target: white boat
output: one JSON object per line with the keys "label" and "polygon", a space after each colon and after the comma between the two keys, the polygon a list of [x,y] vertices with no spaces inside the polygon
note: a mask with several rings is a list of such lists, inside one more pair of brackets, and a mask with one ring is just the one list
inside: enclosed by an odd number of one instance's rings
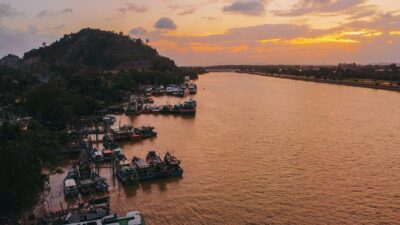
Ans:
{"label": "white boat", "polygon": [[110,115],[107,115],[102,118],[104,122],[108,124],[112,124],[116,122],[116,118],[114,116]]}
{"label": "white boat", "polygon": [[174,92],[176,87],[171,85],[169,86],[167,86],[165,91],[166,93],[166,94],[170,95],[174,93],[172,92]]}
{"label": "white boat", "polygon": [[197,93],[197,85],[192,83],[192,84],[189,85],[188,88],[190,94],[194,94]]}
{"label": "white boat", "polygon": [[165,94],[165,89],[163,85],[162,84],[159,88],[160,94]]}
{"label": "white boat", "polygon": [[75,180],[71,178],[68,178],[64,180],[64,194],[67,196],[75,196],[79,194],[78,186],[77,185]]}

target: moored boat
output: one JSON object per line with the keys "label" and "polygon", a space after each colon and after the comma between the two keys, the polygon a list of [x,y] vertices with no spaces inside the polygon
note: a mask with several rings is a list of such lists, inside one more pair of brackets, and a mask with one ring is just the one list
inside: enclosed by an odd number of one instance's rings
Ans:
{"label": "moored boat", "polygon": [[173,109],[173,106],[171,105],[163,105],[161,108],[160,113],[163,114],[171,114]]}
{"label": "moored boat", "polygon": [[190,94],[196,94],[197,92],[197,85],[192,83],[193,84],[190,84],[188,85],[188,89]]}
{"label": "moored boat", "polygon": [[142,138],[148,138],[157,136],[157,132],[154,131],[154,127],[148,126],[143,126],[139,128],[135,128],[135,133],[141,135]]}
{"label": "moored boat", "polygon": [[108,191],[108,187],[107,180],[106,178],[102,177],[98,174],[96,173],[92,173],[91,176],[91,180],[93,181],[93,185],[96,192],[106,192]]}
{"label": "moored boat", "polygon": [[112,124],[116,122],[116,118],[113,116],[111,115],[107,115],[102,118],[103,122],[107,123],[108,124]]}
{"label": "moored boat", "polygon": [[114,140],[118,140],[131,139],[136,140],[141,138],[141,136],[135,132],[135,128],[133,126],[129,125],[125,125],[118,128],[113,128],[112,131],[114,139]]}
{"label": "moored boat", "polygon": [[157,175],[155,172],[146,161],[140,158],[136,157],[135,156],[132,160],[132,166],[137,170],[139,178],[139,180],[146,180],[153,179],[157,177]]}
{"label": "moored boat", "polygon": [[103,161],[103,157],[102,153],[100,153],[97,149],[93,149],[95,150],[92,150],[91,155],[91,160],[94,162],[101,162]]}
{"label": "moored boat", "polygon": [[66,177],[68,178],[64,179],[64,192],[65,196],[69,197],[73,197],[78,195],[79,194],[79,190],[77,185],[75,179],[70,178]]}
{"label": "moored boat", "polygon": [[167,152],[164,157],[164,161],[168,168],[168,172],[170,176],[182,176],[183,172],[183,170],[180,166],[180,160],[179,160],[169,152]]}
{"label": "moored boat", "polygon": [[111,160],[112,156],[112,152],[114,151],[108,149],[104,149],[102,150],[103,160]]}
{"label": "moored boat", "polygon": [[197,105],[196,101],[193,100],[193,99],[189,99],[191,100],[184,102],[181,106],[179,110],[180,113],[185,114],[195,114],[196,112]]}
{"label": "moored boat", "polygon": [[79,190],[82,195],[86,195],[93,194],[95,192],[94,188],[94,184],[92,180],[90,179],[85,179],[83,180],[79,180],[78,183]]}
{"label": "moored boat", "polygon": [[130,162],[127,160],[124,160],[117,162],[117,170],[116,175],[117,173],[117,177],[123,184],[127,185],[136,184],[139,180],[139,178],[137,172],[135,168],[131,167]]}

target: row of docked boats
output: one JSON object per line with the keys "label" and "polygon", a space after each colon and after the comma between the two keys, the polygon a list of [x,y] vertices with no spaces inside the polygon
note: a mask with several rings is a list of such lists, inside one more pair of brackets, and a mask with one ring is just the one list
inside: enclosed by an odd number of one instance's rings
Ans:
{"label": "row of docked boats", "polygon": [[78,203],[60,211],[51,213],[45,217],[40,219],[40,224],[47,225],[145,225],[144,219],[141,213],[136,210],[127,212],[125,216],[120,216],[117,214],[111,214],[110,205],[110,197],[104,197],[100,198],[92,199],[87,202],[83,203]]}
{"label": "row of docked boats", "polygon": [[95,193],[103,193],[108,191],[108,186],[106,178],[102,177],[98,174],[94,172],[90,174],[90,177],[80,176],[78,168],[74,167],[69,170],[63,182],[64,186],[64,195],[67,197],[78,197],[79,193],[83,195],[87,195]]}
{"label": "row of docked boats", "polygon": [[103,139],[103,143],[112,143],[116,141],[133,140],[133,141],[143,139],[155,137],[157,136],[157,132],[156,132],[154,127],[150,126],[133,127],[132,125],[122,125],[124,126],[114,127],[110,127],[110,128],[104,135]]}
{"label": "row of docked boats", "polygon": [[155,87],[149,87],[145,89],[146,96],[152,96],[152,95],[156,96],[167,95],[171,95],[179,97],[183,97],[190,94],[196,94],[197,92],[197,85],[193,83],[185,83],[181,85],[174,85],[172,84],[165,87],[163,85]]}
{"label": "row of docked boats", "polygon": [[150,151],[147,155],[145,160],[141,158],[136,156],[130,161],[126,158],[122,151],[118,152],[119,156],[115,158],[116,173],[117,177],[122,183],[127,185],[139,183],[137,182],[141,181],[148,180],[167,177],[182,176],[183,170],[180,166],[180,161],[174,156],[169,152],[166,153],[163,160],[154,152],[156,151]]}
{"label": "row of docked boats", "polygon": [[169,105],[171,104],[156,106],[157,105],[143,104],[139,103],[141,102],[136,102],[134,101],[130,103],[129,104],[127,108],[126,113],[128,115],[149,114],[194,114],[196,113],[197,103],[195,100],[191,99],[188,100],[183,103],[179,103],[174,105]]}

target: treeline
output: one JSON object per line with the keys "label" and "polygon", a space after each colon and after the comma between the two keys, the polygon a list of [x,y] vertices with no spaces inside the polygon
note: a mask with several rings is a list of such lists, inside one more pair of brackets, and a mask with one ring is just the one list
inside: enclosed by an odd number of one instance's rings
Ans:
{"label": "treeline", "polygon": [[318,79],[329,79],[333,80],[356,79],[385,80],[395,82],[400,82],[400,68],[396,64],[384,65],[367,65],[345,64],[340,64],[336,66],[315,66],[271,65],[233,65],[209,67],[209,68],[220,69],[237,69],[244,72],[259,72],[273,74],[282,74],[300,76],[312,76]]}
{"label": "treeline", "polygon": [[37,121],[31,121],[26,130],[22,129],[19,124],[12,124],[5,122],[0,128],[0,157],[1,161],[0,166],[0,216],[6,216],[10,213],[14,213],[29,206],[34,203],[37,197],[37,193],[42,190],[44,182],[47,178],[41,171],[43,165],[55,162],[56,157],[55,153],[67,145],[69,141],[68,135],[64,132],[53,132],[46,129]]}
{"label": "treeline", "polygon": [[166,57],[160,56],[156,50],[138,38],[133,38],[120,32],[120,33],[105,31],[98,29],[85,28],[76,33],[66,34],[60,39],[49,45],[45,43],[40,47],[25,53],[23,58],[25,62],[32,61],[36,63],[60,66],[67,66],[72,68],[84,66],[97,69],[107,70],[111,70],[124,63],[139,61],[145,61],[151,64],[151,69],[161,71],[172,71],[177,69],[174,61]]}

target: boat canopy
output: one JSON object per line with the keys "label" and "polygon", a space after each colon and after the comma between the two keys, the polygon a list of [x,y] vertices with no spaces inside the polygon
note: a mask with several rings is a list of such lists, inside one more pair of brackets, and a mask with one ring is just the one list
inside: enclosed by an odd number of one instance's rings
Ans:
{"label": "boat canopy", "polygon": [[117,153],[123,153],[123,149],[121,148],[118,148],[114,149],[114,151],[115,155]]}
{"label": "boat canopy", "polygon": [[140,158],[136,158],[135,160],[135,164],[140,168],[142,169],[144,168],[148,168],[149,166],[149,164],[144,160]]}
{"label": "boat canopy", "polygon": [[76,183],[74,179],[66,179],[64,183],[65,183],[65,187],[68,187],[66,188],[71,187],[75,187],[76,185]]}
{"label": "boat canopy", "polygon": [[94,151],[94,155],[97,156],[101,156],[102,154],[100,152],[96,151]]}
{"label": "boat canopy", "polygon": [[129,166],[130,164],[131,163],[127,160],[123,160],[119,162],[120,166]]}
{"label": "boat canopy", "polygon": [[93,181],[89,179],[85,179],[87,180],[81,180],[79,181],[80,185],[87,186],[88,185],[92,185],[93,183]]}
{"label": "boat canopy", "polygon": [[110,150],[103,150],[103,152],[102,150],[103,154],[112,154],[112,151]]}

